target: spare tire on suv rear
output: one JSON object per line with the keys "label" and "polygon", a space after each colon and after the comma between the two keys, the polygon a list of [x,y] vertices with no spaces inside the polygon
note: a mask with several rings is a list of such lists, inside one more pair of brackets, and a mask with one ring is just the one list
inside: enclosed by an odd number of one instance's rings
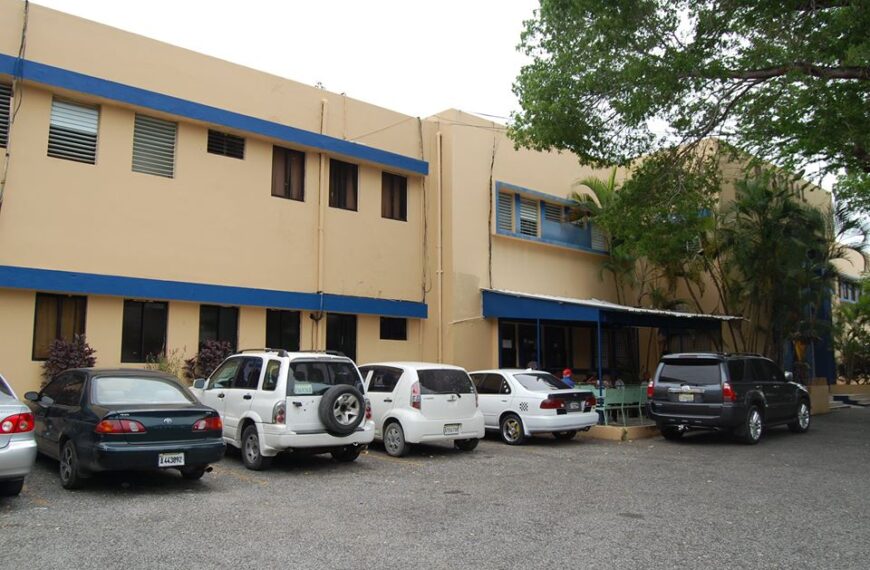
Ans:
{"label": "spare tire on suv rear", "polygon": [[349,385],[337,385],[328,389],[322,396],[318,408],[318,415],[327,432],[335,436],[347,436],[353,433],[364,420],[365,416],[365,400],[363,395],[356,387]]}

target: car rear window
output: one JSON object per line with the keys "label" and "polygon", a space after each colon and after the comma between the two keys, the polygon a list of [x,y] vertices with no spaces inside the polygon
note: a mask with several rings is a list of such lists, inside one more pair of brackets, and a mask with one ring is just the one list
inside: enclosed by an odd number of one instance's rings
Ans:
{"label": "car rear window", "polygon": [[6,383],[2,376],[1,378],[0,376],[0,394],[5,394],[9,396],[14,397],[14,395],[11,389]]}
{"label": "car rear window", "polygon": [[462,370],[444,369],[437,369],[433,370],[421,370],[417,372],[420,383],[422,394],[459,394],[474,393],[474,389],[472,381],[466,372]]}
{"label": "car rear window", "polygon": [[181,386],[171,381],[157,378],[128,377],[98,377],[93,380],[93,399],[95,403],[105,405],[177,404],[191,404],[197,402]]}
{"label": "car rear window", "polygon": [[662,364],[658,382],[665,383],[703,385],[719,384],[721,378],[720,365],[719,361],[690,359],[681,359],[679,360],[667,360]]}
{"label": "car rear window", "polygon": [[352,363],[344,361],[330,361],[319,360],[315,361],[295,361],[290,363],[290,373],[287,385],[287,396],[318,396],[323,394],[332,386],[344,384],[354,386],[359,390],[363,391],[362,382],[356,368]]}
{"label": "car rear window", "polygon": [[548,373],[523,373],[521,374],[515,374],[514,377],[525,389],[533,391],[547,391],[564,390],[569,389],[569,386],[553,375]]}

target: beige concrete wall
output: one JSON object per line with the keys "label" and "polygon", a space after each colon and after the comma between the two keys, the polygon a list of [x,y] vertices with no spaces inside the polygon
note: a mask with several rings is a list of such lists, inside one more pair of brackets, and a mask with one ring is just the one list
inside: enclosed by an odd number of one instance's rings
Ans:
{"label": "beige concrete wall", "polygon": [[35,294],[31,291],[0,289],[0,373],[4,376],[21,398],[25,391],[39,388],[41,369],[41,363],[32,361],[33,327],[35,308]]}

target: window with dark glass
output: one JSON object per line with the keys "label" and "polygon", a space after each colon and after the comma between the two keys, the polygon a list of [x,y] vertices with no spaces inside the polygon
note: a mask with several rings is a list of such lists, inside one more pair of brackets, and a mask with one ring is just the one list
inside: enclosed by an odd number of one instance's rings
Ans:
{"label": "window with dark glass", "polygon": [[200,310],[200,322],[199,343],[201,344],[208,340],[213,340],[229,342],[234,352],[237,348],[238,318],[238,308],[209,305],[201,305]]}
{"label": "window with dark glass", "polygon": [[407,319],[401,318],[380,317],[380,339],[385,340],[407,340]]}
{"label": "window with dark glass", "polygon": [[8,143],[9,124],[10,116],[12,92],[11,85],[0,83],[0,147],[6,147]]}
{"label": "window with dark glass", "polygon": [[372,367],[372,374],[367,391],[370,392],[382,392],[389,393],[393,391],[402,375],[402,370],[390,367]]}
{"label": "window with dark glass", "polygon": [[56,339],[68,341],[72,341],[75,335],[85,334],[86,296],[68,296],[51,294],[37,293],[34,323],[34,335],[32,355],[33,360],[44,360],[48,358],[50,345]]}
{"label": "window with dark glass", "polygon": [[300,346],[300,315],[298,311],[275,310],[267,309],[266,328],[266,345],[270,348],[279,348],[291,351],[298,351]]}
{"label": "window with dark glass", "polygon": [[168,304],[164,302],[125,300],[123,313],[121,362],[145,362],[157,358],[165,353],[168,308]]}
{"label": "window with dark glass", "polygon": [[241,137],[227,133],[209,129],[208,133],[207,152],[213,154],[221,155],[238,159],[244,159],[245,145],[245,139]]}
{"label": "window with dark glass", "polygon": [[326,349],[340,352],[352,360],[356,360],[357,330],[357,320],[356,315],[336,314],[327,314],[327,324]]}
{"label": "window with dark glass", "polygon": [[345,209],[354,211],[358,210],[358,166],[331,158],[330,163],[329,204],[330,207]]}
{"label": "window with dark glass", "polygon": [[287,149],[275,146],[273,150],[272,175],[272,188],[271,195],[278,197],[299,201],[304,201],[304,180],[305,156],[303,152]]}
{"label": "window with dark glass", "polygon": [[403,221],[407,221],[407,179],[406,177],[384,172],[382,175],[382,217],[385,218]]}

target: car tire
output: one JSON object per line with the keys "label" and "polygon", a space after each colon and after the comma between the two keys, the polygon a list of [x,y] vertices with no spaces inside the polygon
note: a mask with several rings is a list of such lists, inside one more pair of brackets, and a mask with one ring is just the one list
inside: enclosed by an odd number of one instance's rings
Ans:
{"label": "car tire", "polygon": [[59,461],[59,473],[61,485],[64,489],[71,490],[81,488],[84,481],[76,449],[74,443],[70,440],[66,440],[62,446]]}
{"label": "car tire", "polygon": [[366,407],[364,395],[354,386],[341,384],[331,387],[323,395],[318,406],[318,415],[327,432],[334,436],[343,437],[353,434],[364,420]]}
{"label": "car tire", "polygon": [[384,427],[383,441],[386,452],[391,456],[396,457],[404,457],[410,450],[409,444],[405,441],[404,432],[401,426],[398,422],[393,422]]}
{"label": "car tire", "polygon": [[479,439],[460,439],[458,440],[454,440],[454,446],[458,449],[462,451],[472,451],[477,447],[479,443]]}
{"label": "car tire", "polygon": [[794,433],[805,433],[809,430],[811,422],[811,412],[809,403],[805,399],[801,399],[799,403],[795,421],[788,424],[789,430]]}
{"label": "car tire", "polygon": [[180,469],[180,473],[185,480],[198,480],[202,478],[206,472],[207,466],[192,466]]}
{"label": "car tire", "polygon": [[516,414],[507,414],[502,419],[500,423],[500,434],[503,441],[509,445],[519,445],[523,443],[526,438],[522,421]]}
{"label": "car tire", "polygon": [[672,426],[662,426],[658,428],[660,432],[665,439],[671,441],[676,441],[681,439],[685,431]]}
{"label": "car tire", "polygon": [[749,408],[738,433],[738,437],[741,442],[749,445],[753,445],[758,443],[762,437],[764,432],[764,425],[762,412],[758,406],[753,405]]}
{"label": "car tire", "polygon": [[553,436],[558,440],[571,440],[577,435],[577,430],[569,430],[565,431],[553,432]]}
{"label": "car tire", "polygon": [[331,454],[334,460],[338,462],[353,462],[358,458],[362,450],[362,446],[347,446],[331,451]]}
{"label": "car tire", "polygon": [[243,431],[241,453],[243,463],[246,468],[257,471],[268,469],[272,462],[273,457],[266,457],[262,455],[259,438],[256,426],[250,425]]}
{"label": "car tire", "polygon": [[10,497],[19,495],[22,490],[24,482],[23,478],[18,480],[4,481],[0,481],[0,496],[5,497]]}

